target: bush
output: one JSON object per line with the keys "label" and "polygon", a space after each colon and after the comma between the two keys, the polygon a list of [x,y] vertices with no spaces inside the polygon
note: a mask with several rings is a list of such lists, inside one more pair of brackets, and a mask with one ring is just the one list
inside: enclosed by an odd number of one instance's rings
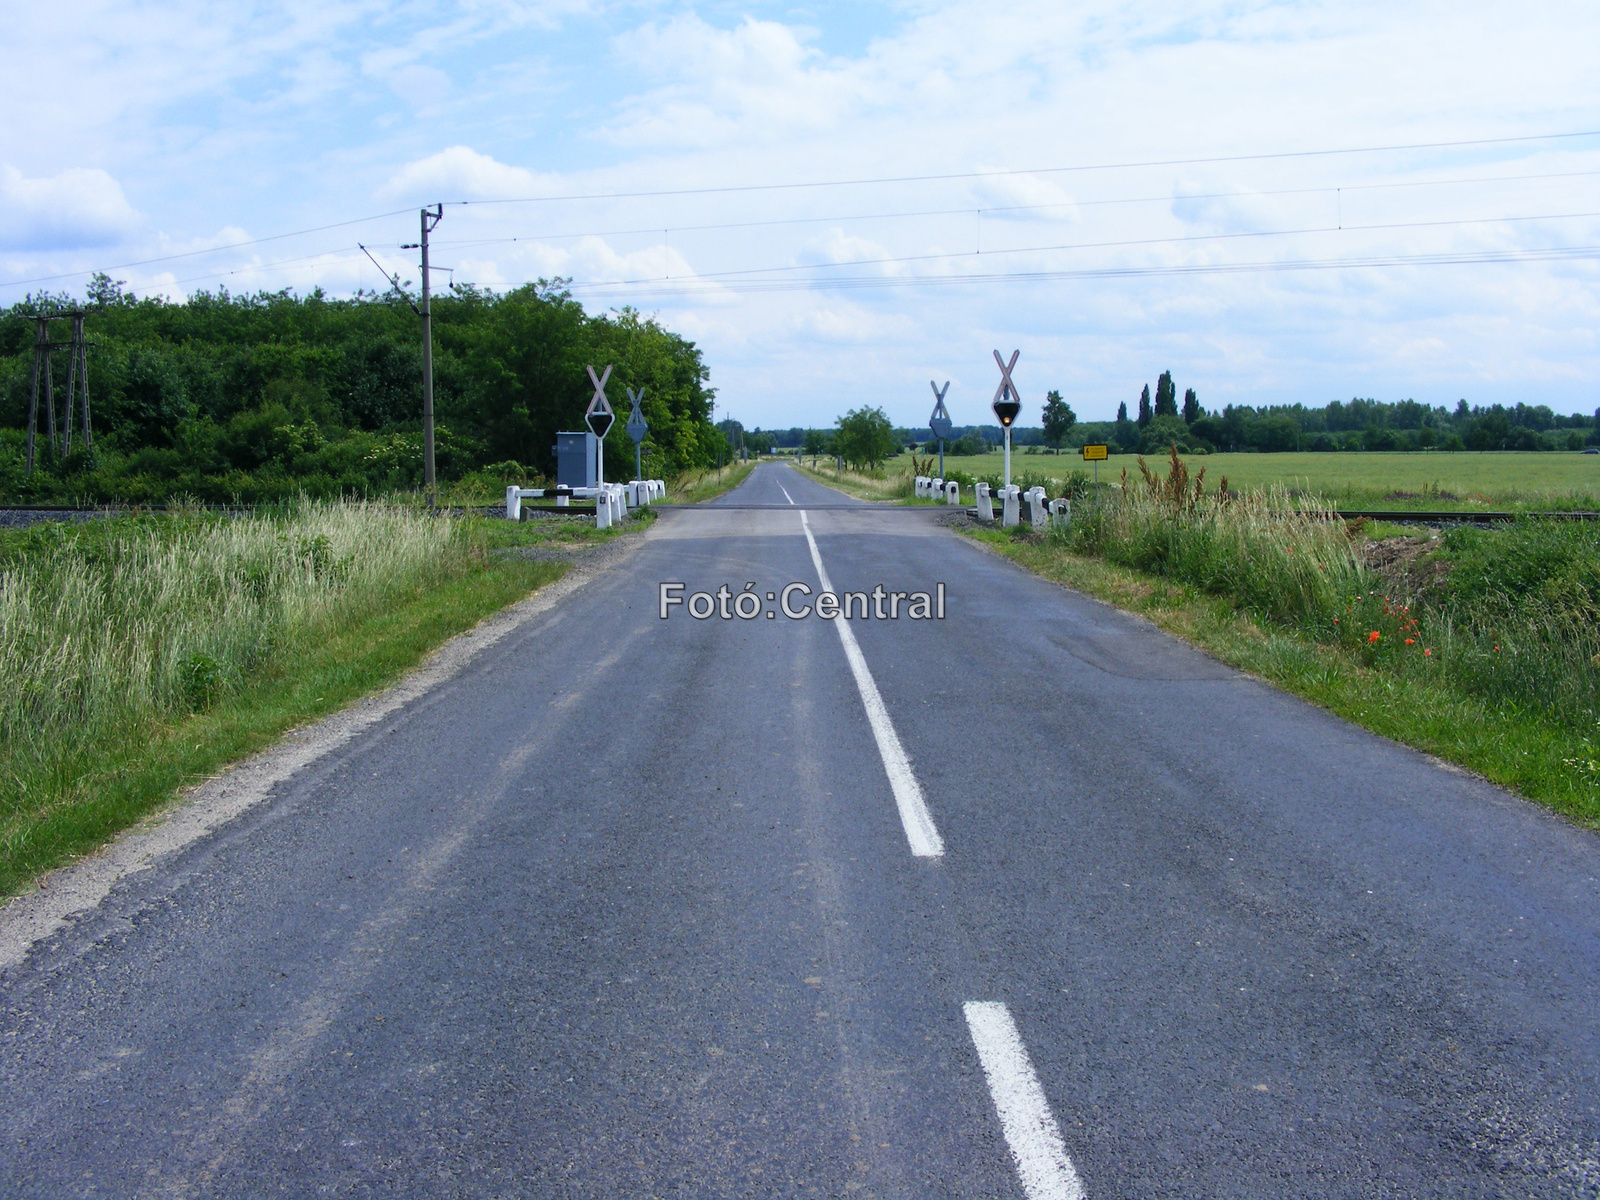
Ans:
{"label": "bush", "polygon": [[[1353,538],[1329,506],[1276,489],[1242,495],[1208,493],[1175,456],[1166,477],[1149,471],[1112,489],[1105,503],[1078,510],[1071,527],[1051,533],[1068,548],[1227,596],[1260,617],[1292,626],[1319,641],[1341,645],[1383,671],[1447,679],[1462,691],[1498,706],[1531,709],[1591,731],[1600,723],[1600,525],[1528,519],[1500,527],[1460,527],[1447,533],[1416,575],[1385,574],[1367,563],[1368,548]],[[1412,580],[1439,580],[1426,588]]]}

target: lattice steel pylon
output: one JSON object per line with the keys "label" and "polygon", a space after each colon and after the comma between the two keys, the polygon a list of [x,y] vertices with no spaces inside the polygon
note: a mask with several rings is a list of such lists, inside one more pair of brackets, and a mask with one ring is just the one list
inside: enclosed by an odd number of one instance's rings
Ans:
{"label": "lattice steel pylon", "polygon": [[[43,384],[46,413],[46,434],[53,451],[63,458],[70,454],[74,408],[80,408],[83,442],[86,450],[92,449],[87,360],[87,345],[84,334],[85,311],[76,308],[69,313],[36,315],[36,338],[27,425],[26,474],[31,475],[35,465],[41,375]],[[53,385],[52,351],[64,346],[69,349],[68,391],[59,438]],[[50,342],[49,323],[57,320],[71,320],[71,337],[69,342]]]}

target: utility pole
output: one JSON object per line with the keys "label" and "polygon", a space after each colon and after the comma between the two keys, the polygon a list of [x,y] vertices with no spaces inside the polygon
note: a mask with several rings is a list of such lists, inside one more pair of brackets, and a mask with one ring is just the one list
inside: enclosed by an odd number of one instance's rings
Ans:
{"label": "utility pole", "polygon": [[68,389],[63,436],[63,457],[70,453],[74,406],[81,393],[82,429],[85,452],[92,449],[89,419],[88,375],[84,323],[85,315],[82,309],[74,309],[70,315],[72,319]]}
{"label": "utility pole", "polygon": [[[83,310],[75,309],[65,314],[37,314],[33,366],[28,408],[25,471],[31,476],[37,462],[37,430],[41,383],[46,414],[46,435],[53,459],[59,463],[70,454],[74,408],[81,393],[82,427],[85,451],[93,448],[89,412],[87,357]],[[69,348],[68,387],[63,424],[58,431],[53,382],[53,351],[59,348]],[[50,321],[71,319],[71,341],[53,343],[50,338]]]}
{"label": "utility pole", "polygon": [[442,218],[442,203],[420,211],[421,241],[421,309],[423,360],[423,403],[425,487],[430,509],[436,505],[435,459],[430,287],[429,234]]}
{"label": "utility pole", "polygon": [[[34,470],[36,454],[37,418],[41,369],[47,373],[49,368],[48,347],[49,343],[48,318],[39,315],[36,319],[36,337],[28,415],[26,453],[26,474],[31,476]],[[47,397],[47,402],[53,406],[53,399]]]}

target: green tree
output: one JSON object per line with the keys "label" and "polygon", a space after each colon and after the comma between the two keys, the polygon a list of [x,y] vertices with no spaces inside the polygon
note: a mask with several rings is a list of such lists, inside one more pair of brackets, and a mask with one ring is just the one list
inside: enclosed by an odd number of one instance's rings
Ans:
{"label": "green tree", "polygon": [[1076,415],[1057,390],[1051,390],[1048,394],[1043,410],[1043,429],[1046,443],[1054,448],[1058,454],[1062,443],[1066,438],[1076,421]]}
{"label": "green tree", "polygon": [[1191,449],[1188,428],[1176,414],[1163,414],[1153,418],[1140,435],[1138,448],[1140,453],[1148,455],[1165,453],[1175,443],[1182,452]]}
{"label": "green tree", "polygon": [[803,435],[802,446],[802,453],[815,458],[828,452],[829,435],[826,431],[818,429],[807,429]]}
{"label": "green tree", "polygon": [[1137,423],[1141,430],[1148,425],[1153,418],[1153,414],[1149,386],[1145,385],[1142,390],[1139,402],[1138,410]]}
{"label": "green tree", "polygon": [[1188,388],[1185,392],[1182,413],[1185,424],[1192,425],[1203,414],[1194,388]]}
{"label": "green tree", "polygon": [[[42,500],[58,495],[94,500],[157,501],[182,492],[210,501],[266,501],[297,495],[375,494],[412,486],[420,476],[421,393],[418,319],[405,298],[394,293],[333,299],[323,294],[197,292],[184,301],[133,297],[119,281],[96,275],[86,292],[96,462],[69,464],[69,473],[13,484],[5,438],[0,440],[0,488]],[[651,474],[666,475],[714,461],[720,438],[709,419],[715,393],[696,345],[629,308],[590,316],[555,279],[498,294],[464,286],[434,299],[435,400],[439,474],[447,482],[486,465],[513,462],[550,474],[555,431],[579,428],[592,392],[584,366],[614,366],[608,393],[627,412],[621,389],[644,386]],[[24,424],[35,312],[76,307],[71,297],[32,296],[0,313],[0,424],[18,430]],[[624,479],[633,469],[632,441],[616,434],[606,439],[607,477]]]}
{"label": "green tree", "polygon": [[864,406],[849,412],[837,420],[838,427],[834,436],[835,452],[852,466],[876,467],[895,452],[898,446],[891,424],[881,408],[868,408]]}
{"label": "green tree", "polygon": [[1162,373],[1158,380],[1154,409],[1154,416],[1178,416],[1175,386],[1170,370]]}

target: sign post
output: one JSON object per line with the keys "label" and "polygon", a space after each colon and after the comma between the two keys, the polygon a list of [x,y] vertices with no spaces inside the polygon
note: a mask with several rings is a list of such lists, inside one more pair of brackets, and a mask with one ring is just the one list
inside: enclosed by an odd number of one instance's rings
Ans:
{"label": "sign post", "polygon": [[952,432],[953,424],[944,404],[944,398],[950,385],[948,380],[942,389],[937,387],[930,379],[930,386],[936,396],[936,404],[930,419],[929,426],[939,444],[939,477],[944,478],[944,444]]}
{"label": "sign post", "polygon": [[631,389],[625,389],[632,405],[632,410],[625,428],[635,445],[636,453],[636,479],[643,480],[641,443],[648,432],[648,426],[641,410],[641,404],[646,390],[642,386],[636,393]]}
{"label": "sign post", "polygon": [[1085,444],[1082,448],[1082,456],[1085,461],[1089,461],[1093,463],[1095,494],[1098,502],[1098,463],[1107,459],[1108,455],[1108,446],[1104,444]]}
{"label": "sign post", "polygon": [[1010,488],[1011,458],[1011,428],[1021,408],[1020,394],[1010,377],[1020,355],[1020,350],[1013,351],[1009,363],[1002,359],[999,350],[994,350],[994,358],[1003,376],[991,406],[1004,430],[1004,485]]}
{"label": "sign post", "polygon": [[597,377],[592,365],[586,368],[595,390],[585,415],[586,424],[597,439],[597,462],[596,477],[597,485],[603,485],[603,445],[604,439],[616,416],[605,394],[604,388],[612,371],[612,365],[607,365],[601,375]]}

